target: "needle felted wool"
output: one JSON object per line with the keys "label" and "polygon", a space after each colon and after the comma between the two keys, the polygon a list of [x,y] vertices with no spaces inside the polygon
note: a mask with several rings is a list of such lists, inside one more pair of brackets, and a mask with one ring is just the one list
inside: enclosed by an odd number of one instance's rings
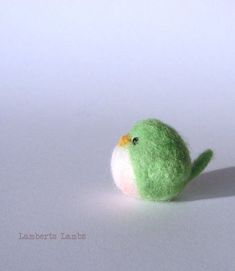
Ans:
{"label": "needle felted wool", "polygon": [[120,190],[127,195],[149,200],[158,201],[168,201],[176,198],[179,194],[189,182],[203,171],[213,156],[213,152],[209,149],[205,151],[195,160],[191,162],[189,151],[185,143],[181,137],[173,128],[158,120],[154,119],[147,119],[136,123],[127,135],[121,137],[118,144],[114,149],[111,161],[111,167],[112,173],[115,183]]}

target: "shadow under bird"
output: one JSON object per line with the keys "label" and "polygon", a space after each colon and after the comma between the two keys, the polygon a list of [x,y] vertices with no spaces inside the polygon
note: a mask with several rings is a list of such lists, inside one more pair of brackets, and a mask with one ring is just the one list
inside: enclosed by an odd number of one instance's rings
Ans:
{"label": "shadow under bird", "polygon": [[209,163],[213,155],[213,151],[209,149],[205,151],[196,159],[192,163],[188,148],[184,141],[175,129],[160,121],[155,119],[148,119],[137,122],[132,128],[128,134],[121,137],[118,144],[113,150],[111,162],[111,168],[114,181],[118,188],[125,194],[139,198],[156,201],[168,201],[176,198],[190,181],[201,173]]}

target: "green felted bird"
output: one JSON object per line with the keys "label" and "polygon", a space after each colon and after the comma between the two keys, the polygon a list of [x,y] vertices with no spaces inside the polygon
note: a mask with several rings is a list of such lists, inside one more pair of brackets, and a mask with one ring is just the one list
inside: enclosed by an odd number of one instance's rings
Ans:
{"label": "green felted bird", "polygon": [[132,128],[128,134],[121,137],[118,144],[114,149],[111,161],[111,168],[114,181],[118,188],[127,195],[149,200],[158,201],[168,201],[176,198],[189,182],[203,171],[210,161],[213,155],[213,151],[209,149],[205,151],[195,160],[191,162],[189,151],[185,143],[181,137],[173,128],[158,120],[154,119],[148,119],[137,122]]}

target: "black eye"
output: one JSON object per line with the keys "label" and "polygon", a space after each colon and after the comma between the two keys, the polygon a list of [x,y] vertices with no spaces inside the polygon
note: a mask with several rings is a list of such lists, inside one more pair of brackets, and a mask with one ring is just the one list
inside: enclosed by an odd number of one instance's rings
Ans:
{"label": "black eye", "polygon": [[134,137],[132,140],[133,145],[136,145],[138,142],[139,138],[138,137]]}

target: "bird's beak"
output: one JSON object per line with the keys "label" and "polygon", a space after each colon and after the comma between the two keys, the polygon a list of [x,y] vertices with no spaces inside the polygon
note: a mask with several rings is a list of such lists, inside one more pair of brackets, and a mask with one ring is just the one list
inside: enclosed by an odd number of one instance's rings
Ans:
{"label": "bird's beak", "polygon": [[124,146],[128,143],[132,141],[131,140],[129,136],[130,135],[126,135],[122,136],[119,140],[118,145],[119,146],[123,147]]}

